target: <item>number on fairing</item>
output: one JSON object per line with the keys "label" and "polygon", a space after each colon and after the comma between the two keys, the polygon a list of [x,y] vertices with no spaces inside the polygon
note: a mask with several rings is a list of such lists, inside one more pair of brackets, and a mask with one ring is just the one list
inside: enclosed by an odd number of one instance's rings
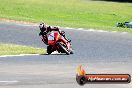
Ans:
{"label": "number on fairing", "polygon": [[48,40],[54,40],[54,33],[50,33],[48,36]]}

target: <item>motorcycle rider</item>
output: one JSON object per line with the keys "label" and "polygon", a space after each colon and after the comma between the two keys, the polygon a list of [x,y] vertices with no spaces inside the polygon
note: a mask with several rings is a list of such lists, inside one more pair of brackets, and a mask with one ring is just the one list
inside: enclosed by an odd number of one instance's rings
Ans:
{"label": "motorcycle rider", "polygon": [[53,27],[49,26],[45,23],[41,23],[39,26],[41,33],[40,31],[39,36],[42,36],[43,37],[42,40],[45,44],[48,44],[48,41],[47,34],[52,31],[58,31],[66,40],[65,36],[65,32],[58,29],[60,28],[56,27]]}

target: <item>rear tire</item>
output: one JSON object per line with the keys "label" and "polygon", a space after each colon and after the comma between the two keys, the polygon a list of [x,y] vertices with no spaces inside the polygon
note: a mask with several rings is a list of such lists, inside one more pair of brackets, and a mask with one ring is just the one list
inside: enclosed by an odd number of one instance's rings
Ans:
{"label": "rear tire", "polygon": [[61,43],[58,43],[59,48],[64,51],[67,55],[70,55],[70,52],[66,49],[65,45],[64,47]]}
{"label": "rear tire", "polygon": [[52,53],[52,46],[48,45],[50,46],[47,46],[47,53],[50,54]]}

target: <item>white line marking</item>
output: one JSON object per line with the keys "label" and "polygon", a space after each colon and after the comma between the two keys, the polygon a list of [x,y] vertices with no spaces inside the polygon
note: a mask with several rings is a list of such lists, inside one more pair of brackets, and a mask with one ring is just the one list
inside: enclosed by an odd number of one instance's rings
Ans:
{"label": "white line marking", "polygon": [[104,32],[111,33],[116,33],[127,34],[129,32],[124,32],[112,31],[99,30],[91,29],[79,28],[75,28],[65,27],[61,27],[59,28],[66,29],[77,30],[89,32],[102,32],[106,33]]}
{"label": "white line marking", "polygon": [[3,83],[12,84],[20,82],[16,80],[13,80],[9,81],[0,81],[0,83]]}
{"label": "white line marking", "polygon": [[4,55],[0,56],[1,57],[14,57],[17,56],[15,57],[20,56],[32,56],[41,55],[39,54],[21,54],[19,55]]}

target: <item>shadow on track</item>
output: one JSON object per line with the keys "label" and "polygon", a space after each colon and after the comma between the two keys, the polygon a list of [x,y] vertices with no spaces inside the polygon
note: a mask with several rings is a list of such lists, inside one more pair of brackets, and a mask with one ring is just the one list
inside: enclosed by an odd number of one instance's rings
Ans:
{"label": "shadow on track", "polygon": [[39,54],[42,55],[68,55],[64,53],[57,53],[55,54]]}

